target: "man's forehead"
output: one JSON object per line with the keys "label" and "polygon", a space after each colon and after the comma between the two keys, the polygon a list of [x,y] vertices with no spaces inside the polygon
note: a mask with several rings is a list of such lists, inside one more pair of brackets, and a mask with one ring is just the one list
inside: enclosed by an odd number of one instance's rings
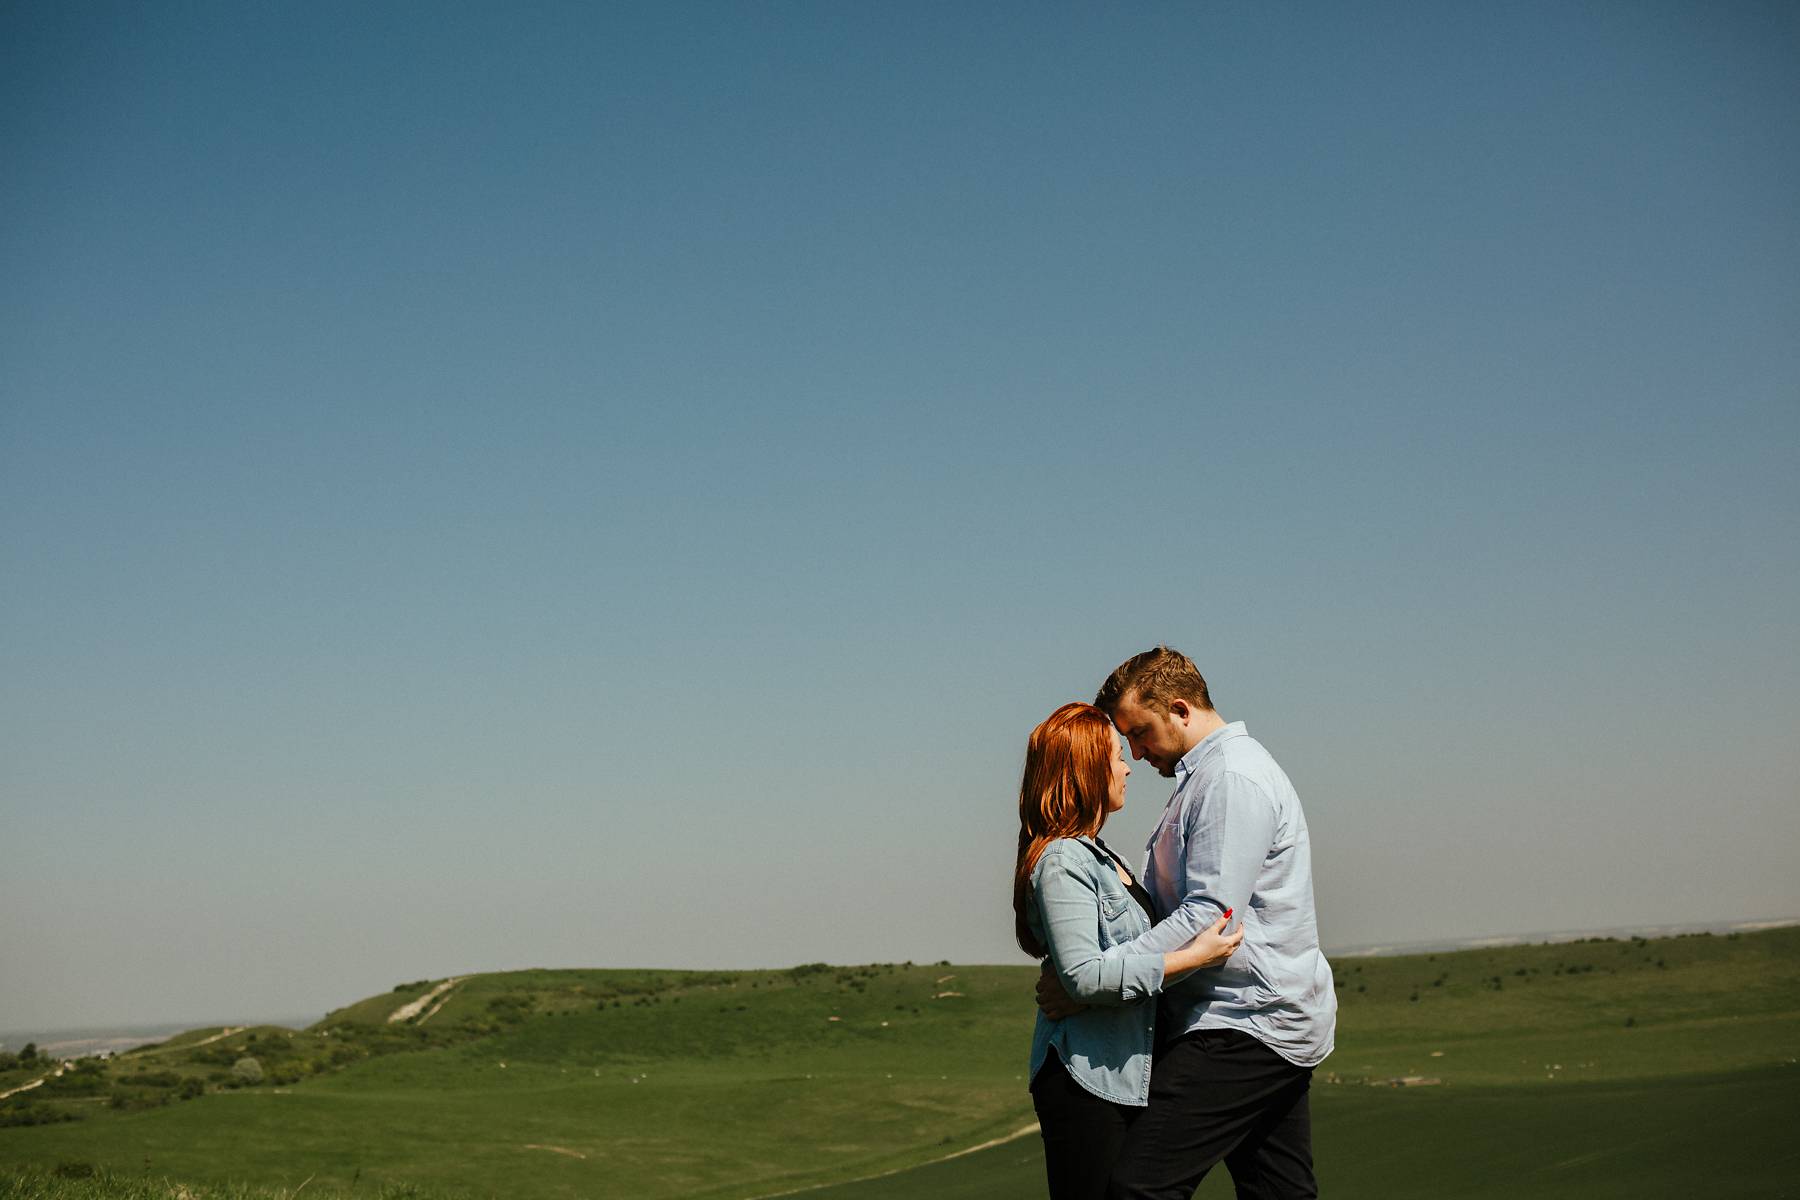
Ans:
{"label": "man's forehead", "polygon": [[1123,732],[1144,721],[1153,714],[1144,706],[1136,692],[1132,691],[1122,695],[1114,707],[1113,720],[1116,727]]}

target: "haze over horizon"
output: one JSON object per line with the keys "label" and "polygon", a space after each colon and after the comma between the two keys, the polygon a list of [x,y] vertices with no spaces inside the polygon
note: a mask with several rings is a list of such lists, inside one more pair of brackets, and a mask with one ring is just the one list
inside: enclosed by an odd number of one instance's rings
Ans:
{"label": "haze over horizon", "polygon": [[[1012,961],[1009,873],[1025,733],[1133,652],[1166,641],[1196,658],[1227,720],[1244,720],[1289,772],[1307,809],[1326,946],[1800,915],[1800,471],[1800,11],[1790,5],[1334,9],[730,6],[142,8],[21,3],[0,12],[0,97],[9,163],[0,205],[0,1029],[324,1010],[413,978],[537,965],[751,967],[815,961]],[[1107,840],[1136,857],[1168,790],[1141,764]]]}

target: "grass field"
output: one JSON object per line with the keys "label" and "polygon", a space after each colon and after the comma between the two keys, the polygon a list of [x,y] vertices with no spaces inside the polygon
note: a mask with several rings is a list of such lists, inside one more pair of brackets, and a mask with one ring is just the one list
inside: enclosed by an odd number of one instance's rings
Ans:
{"label": "grass field", "polygon": [[[1315,1151],[1322,1194],[1330,1196],[1417,1198],[1525,1197],[1577,1200],[1651,1197],[1800,1197],[1800,1154],[1792,1140],[1798,1087],[1792,1070],[1769,1069],[1687,1079],[1681,1084],[1570,1084],[1550,1091],[1497,1087],[1318,1091],[1314,1107]],[[1044,1196],[1041,1155],[1034,1137],[1019,1142],[889,1177],[806,1193],[811,1200],[1023,1200]],[[1207,1178],[1197,1195],[1215,1200],[1233,1195],[1228,1176],[1222,1169]]]}
{"label": "grass field", "polygon": [[[1041,1196],[1041,1158],[1034,1135],[930,1165],[920,1165],[1032,1124],[1022,1067],[1029,1039],[1031,967],[835,966],[772,972],[531,971],[466,978],[427,1020],[388,1025],[386,1015],[443,981],[419,981],[335,1012],[309,1030],[194,1031],[4,1102],[0,1113],[77,1114],[80,1119],[0,1128],[0,1167],[95,1164],[122,1177],[258,1186],[377,1197],[383,1187],[482,1197],[754,1197],[807,1186],[818,1200]],[[1800,1152],[1791,1136],[1800,1103],[1800,928],[1721,937],[1604,941],[1337,962],[1340,1046],[1314,1079],[1315,1135],[1321,1185],[1335,1196],[1799,1196]],[[258,1057],[262,1084],[232,1074],[243,1057]],[[1369,1086],[1402,1075],[1439,1079],[1427,1087]],[[1229,1180],[1219,1171],[1199,1194],[1229,1196]],[[16,1194],[80,1200],[87,1192]]]}

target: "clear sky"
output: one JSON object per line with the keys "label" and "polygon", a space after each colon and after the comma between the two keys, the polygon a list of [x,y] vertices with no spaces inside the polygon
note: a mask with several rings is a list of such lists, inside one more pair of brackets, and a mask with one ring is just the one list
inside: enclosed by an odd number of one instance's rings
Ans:
{"label": "clear sky", "polygon": [[[1227,720],[1245,720],[1293,776],[1310,818],[1325,944],[1800,914],[1800,7],[1782,4],[297,4],[41,4],[0,11],[0,1028],[315,1013],[408,979],[523,966],[783,966],[805,961],[1013,961],[1008,886],[1025,733],[1132,653],[1163,640],[1196,657]],[[1137,853],[1168,788],[1142,768],[1110,840]]]}

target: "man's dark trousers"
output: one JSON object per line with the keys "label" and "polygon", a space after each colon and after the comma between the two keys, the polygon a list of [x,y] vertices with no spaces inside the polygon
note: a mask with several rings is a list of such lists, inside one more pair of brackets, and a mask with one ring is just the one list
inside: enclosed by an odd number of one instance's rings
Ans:
{"label": "man's dark trousers", "polygon": [[1109,1194],[1114,1200],[1188,1200],[1208,1170],[1223,1159],[1232,1177],[1239,1200],[1299,1200],[1318,1196],[1311,1160],[1309,1092],[1312,1070],[1289,1063],[1251,1035],[1234,1030],[1205,1029],[1184,1034],[1161,1049],[1154,1059],[1148,1108],[1130,1129],[1121,1159],[1115,1167]]}

